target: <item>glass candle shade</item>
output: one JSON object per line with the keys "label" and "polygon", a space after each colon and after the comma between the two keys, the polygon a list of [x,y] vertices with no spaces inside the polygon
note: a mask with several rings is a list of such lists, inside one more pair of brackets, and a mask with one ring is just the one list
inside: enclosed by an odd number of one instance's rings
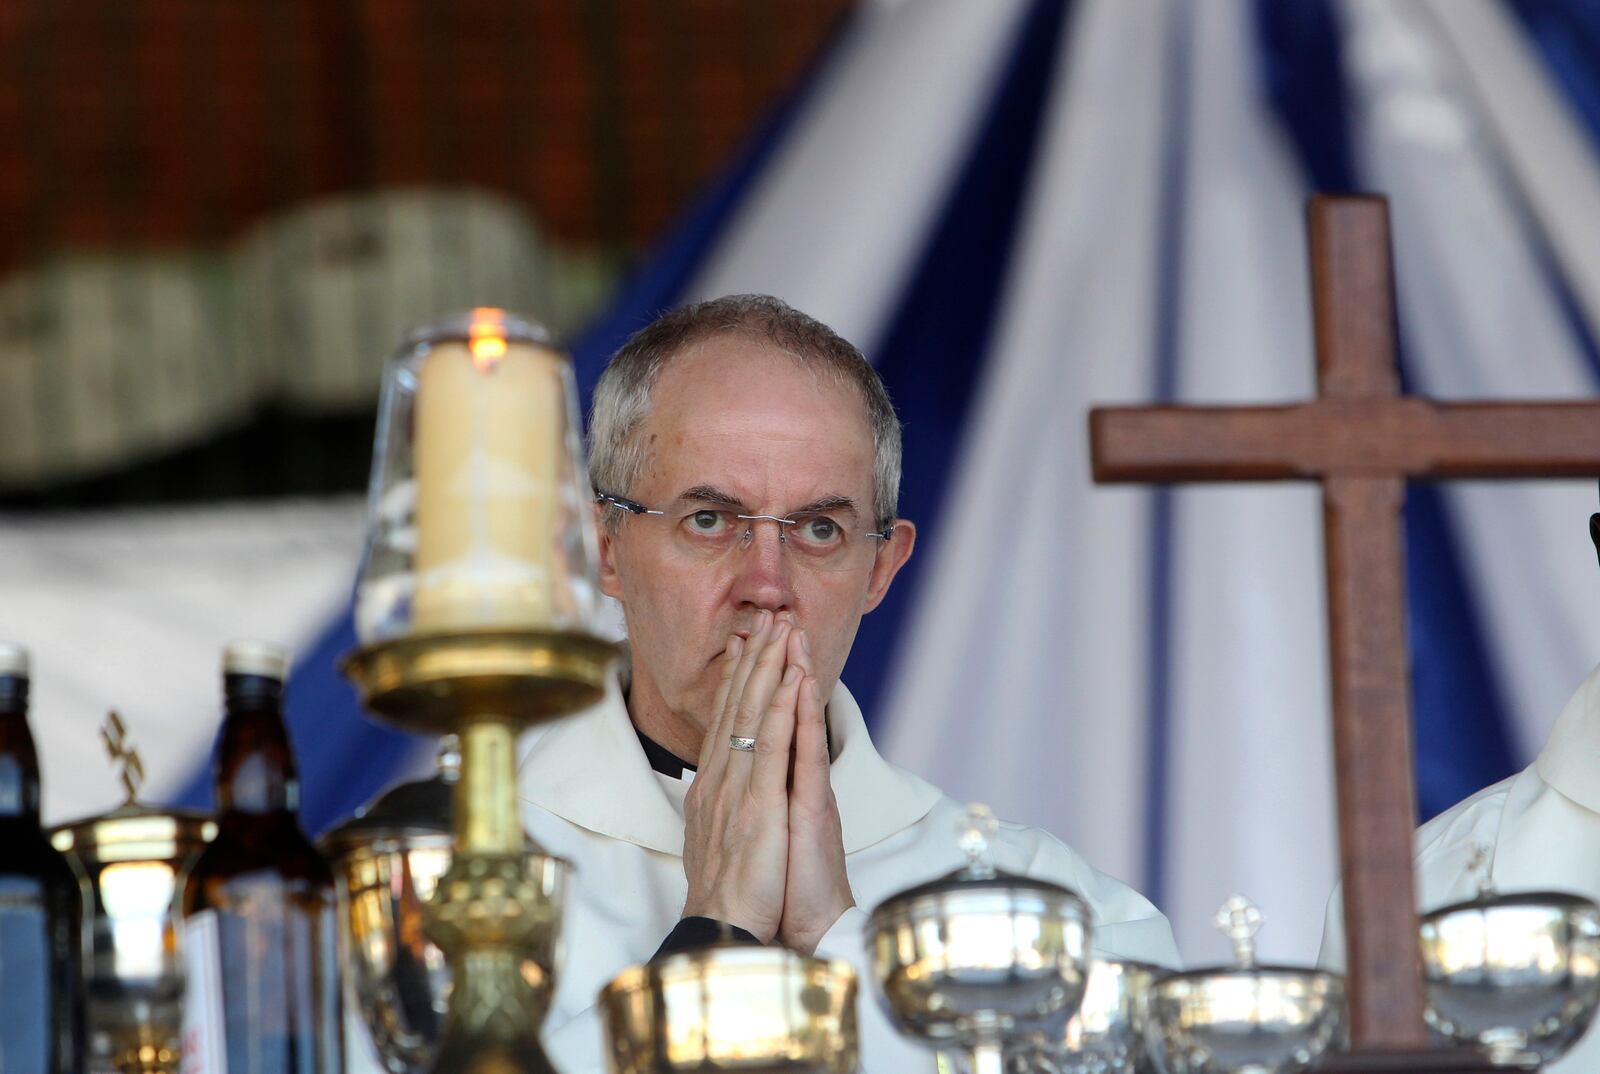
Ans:
{"label": "glass candle shade", "polygon": [[478,309],[421,328],[409,336],[386,366],[369,493],[367,548],[357,588],[356,626],[364,645],[411,635],[493,630],[593,631],[596,606],[596,545],[571,362],[542,327],[498,309]]}

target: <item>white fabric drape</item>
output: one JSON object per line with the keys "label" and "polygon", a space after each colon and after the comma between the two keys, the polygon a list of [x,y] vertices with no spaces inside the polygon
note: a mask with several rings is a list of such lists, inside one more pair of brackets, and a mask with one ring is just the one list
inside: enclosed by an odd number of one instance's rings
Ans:
{"label": "white fabric drape", "polygon": [[[1523,34],[1494,4],[1396,5],[1360,0],[1342,9],[1356,105],[1357,140],[1367,181],[1391,197],[1401,322],[1416,391],[1443,398],[1569,398],[1594,396],[1597,378],[1551,282],[1562,266],[1544,259],[1543,237],[1571,233],[1594,250],[1600,220],[1585,192],[1600,180],[1594,157],[1574,151],[1572,126]],[[1594,554],[1585,522],[1597,504],[1592,481],[1447,483],[1445,501],[1459,527],[1467,571],[1498,679],[1504,686],[1520,765],[1537,753],[1567,696],[1600,652],[1600,618],[1593,613]],[[1537,200],[1520,181],[1550,164],[1571,172],[1582,159],[1589,170],[1586,182],[1540,184]],[[1503,97],[1520,102],[1516,135],[1505,139],[1506,121],[1486,114],[1483,103]],[[1537,218],[1524,208],[1535,200],[1544,207]]]}
{"label": "white fabric drape", "polygon": [[1011,280],[950,492],[936,557],[927,565],[900,664],[891,682],[882,738],[888,757],[928,776],[957,798],[985,800],[1004,816],[1051,829],[1109,872],[1139,882],[1143,836],[1150,493],[1127,489],[1094,491],[1089,483],[1084,414],[1090,400],[1147,400],[1154,379],[1155,297],[1163,123],[1166,22],[1171,5],[1163,0],[1080,4],[1066,35]]}
{"label": "white fabric drape", "polygon": [[147,800],[161,801],[204,767],[220,717],[220,653],[227,640],[254,636],[300,650],[346,607],[365,527],[361,501],[349,496],[335,500],[95,512],[78,515],[0,515],[0,637],[26,644],[34,659],[31,724],[41,759],[46,824],[114,807],[122,800],[120,787],[98,744],[97,732],[109,709],[119,710],[141,755],[148,779]]}
{"label": "white fabric drape", "polygon": [[916,3],[863,4],[803,113],[689,289],[688,300],[749,291],[774,294],[819,319],[871,354],[921,251],[921,242],[951,183],[1007,53],[1024,0],[972,4],[959,0],[920,0]]}

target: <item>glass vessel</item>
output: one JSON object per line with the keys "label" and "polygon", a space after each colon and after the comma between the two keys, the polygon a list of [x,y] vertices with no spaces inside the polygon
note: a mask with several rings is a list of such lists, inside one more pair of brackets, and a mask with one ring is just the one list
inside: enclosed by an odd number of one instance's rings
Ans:
{"label": "glass vessel", "polygon": [[217,834],[195,863],[184,885],[182,903],[184,957],[188,972],[184,1014],[184,1072],[250,1071],[254,1074],[342,1074],[341,1006],[336,949],[336,903],[333,870],[305,835],[298,820],[298,774],[281,712],[286,655],[272,646],[247,642],[231,644],[223,654],[226,708],[214,765],[217,810]]}
{"label": "glass vessel", "polygon": [[413,634],[487,630],[592,631],[596,607],[594,568],[596,553],[572,366],[542,327],[496,308],[470,311],[421,328],[408,337],[388,363],[382,391],[369,499],[368,541],[357,590],[356,619],[359,638],[367,645]]}
{"label": "glass vessel", "polygon": [[78,879],[64,856],[50,844],[40,825],[40,775],[36,750],[27,720],[30,674],[28,653],[19,646],[0,642],[0,978],[6,999],[0,1006],[0,1074],[78,1074],[83,1070],[84,1054],[80,936],[83,898]]}

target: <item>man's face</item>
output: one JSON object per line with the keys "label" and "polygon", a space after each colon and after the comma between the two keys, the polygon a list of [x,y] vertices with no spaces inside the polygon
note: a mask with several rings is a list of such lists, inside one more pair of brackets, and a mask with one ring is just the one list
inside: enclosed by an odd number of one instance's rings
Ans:
{"label": "man's face", "polygon": [[[701,341],[671,360],[654,386],[648,417],[636,433],[645,451],[641,475],[625,495],[667,516],[627,516],[613,534],[601,533],[601,588],[624,605],[633,660],[633,693],[640,701],[653,697],[703,730],[709,725],[720,657],[733,633],[749,634],[759,611],[789,612],[808,634],[815,677],[826,699],[839,677],[862,615],[878,605],[894,575],[910,553],[915,529],[902,522],[887,543],[862,536],[876,526],[873,511],[874,446],[864,404],[854,386],[814,373],[766,343],[730,333]],[[738,514],[785,516],[816,503],[848,504],[828,513],[849,528],[853,552],[844,565],[822,570],[792,545],[781,543],[777,524],[755,522],[752,539],[736,541],[721,555],[708,555],[685,530],[682,515],[713,492],[738,507]]]}

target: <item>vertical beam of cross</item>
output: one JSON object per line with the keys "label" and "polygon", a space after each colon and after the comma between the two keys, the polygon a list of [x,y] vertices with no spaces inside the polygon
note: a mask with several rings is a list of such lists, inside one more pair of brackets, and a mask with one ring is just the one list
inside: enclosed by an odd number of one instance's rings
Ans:
{"label": "vertical beam of cross", "polygon": [[[1404,494],[1403,475],[1330,474],[1322,480],[1334,742],[1352,1042],[1385,1049],[1426,1047],[1420,955],[1416,925],[1412,844],[1415,817],[1404,607],[1403,552],[1400,515]],[[1316,198],[1308,212],[1318,384],[1320,398],[1375,402],[1394,399],[1399,389],[1394,353],[1394,311],[1386,205],[1376,198]]]}

